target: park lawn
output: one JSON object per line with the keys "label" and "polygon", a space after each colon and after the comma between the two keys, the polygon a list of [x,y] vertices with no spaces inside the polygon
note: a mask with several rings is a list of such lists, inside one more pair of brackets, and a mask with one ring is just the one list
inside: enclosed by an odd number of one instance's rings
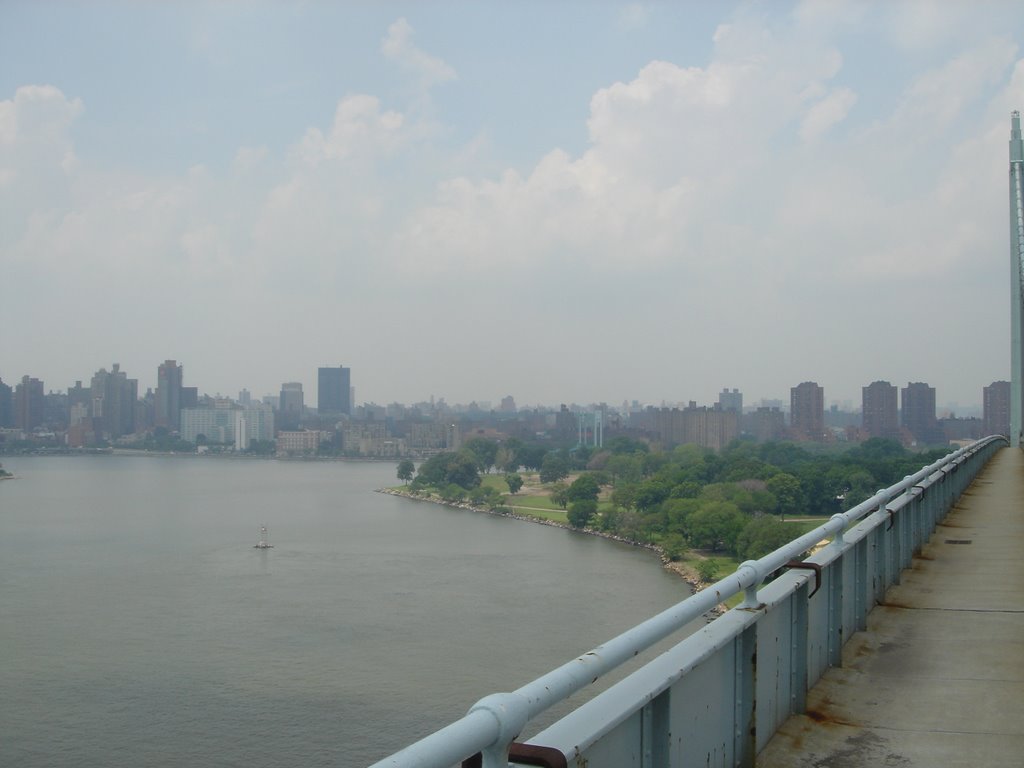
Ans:
{"label": "park lawn", "polygon": [[543,520],[547,520],[568,525],[568,518],[566,512],[559,509],[542,509],[531,507],[523,507],[510,504],[509,506],[513,512],[517,514]]}
{"label": "park lawn", "polygon": [[558,511],[564,514],[563,510],[552,502],[549,496],[529,495],[518,494],[516,495],[507,495],[507,484],[505,490],[507,503],[512,506],[521,506],[553,511]]}
{"label": "park lawn", "polygon": [[485,474],[480,476],[481,478],[481,487],[491,487],[503,494],[508,494],[509,490],[507,482],[505,480],[503,475],[497,474]]}

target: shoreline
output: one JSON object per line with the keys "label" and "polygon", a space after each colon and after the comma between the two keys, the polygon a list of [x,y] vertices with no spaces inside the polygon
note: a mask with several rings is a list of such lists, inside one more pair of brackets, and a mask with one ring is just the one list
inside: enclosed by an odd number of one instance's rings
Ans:
{"label": "shoreline", "polygon": [[[660,546],[636,541],[590,528],[578,529],[563,523],[515,512],[513,508],[505,512],[493,510],[466,502],[450,502],[437,498],[414,495],[400,488],[380,488],[376,492],[404,498],[410,500],[504,517],[526,522],[558,528],[577,533],[594,536],[639,548],[648,550],[659,558],[664,569],[672,572],[681,578],[689,587],[692,595],[708,586],[698,578],[693,570],[681,563],[669,560]],[[723,603],[703,614],[708,624],[729,609]]]}

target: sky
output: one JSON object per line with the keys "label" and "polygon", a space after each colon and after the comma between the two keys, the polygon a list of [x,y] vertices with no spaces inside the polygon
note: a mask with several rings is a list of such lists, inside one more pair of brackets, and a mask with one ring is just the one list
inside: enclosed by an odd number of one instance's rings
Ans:
{"label": "sky", "polygon": [[0,377],[9,384],[28,374],[59,391],[116,362],[146,391],[164,358],[183,363],[185,384],[208,393],[276,393],[284,381],[299,381],[314,406],[318,366],[350,366],[357,402],[492,401],[512,394],[518,404],[714,402],[723,387],[740,388],[747,402],[788,397],[791,386],[810,379],[824,387],[826,401],[859,405],[861,387],[875,380],[930,382],[940,404],[978,405],[983,385],[1009,376],[1009,241],[1007,171],[1010,112],[1024,106],[1024,4],[1017,2],[726,2],[627,4],[600,2],[47,2],[0,1]]}

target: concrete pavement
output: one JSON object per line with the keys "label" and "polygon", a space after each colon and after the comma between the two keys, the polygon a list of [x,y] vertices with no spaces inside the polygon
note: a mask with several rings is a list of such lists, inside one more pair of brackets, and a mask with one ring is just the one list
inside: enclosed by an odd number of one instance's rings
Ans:
{"label": "concrete pavement", "polygon": [[830,670],[808,694],[808,713],[790,718],[757,758],[757,768],[852,768],[860,766],[924,767],[1005,766],[1024,768],[1024,452],[1006,447],[994,457],[938,528],[913,564],[868,617],[868,631],[856,633],[843,650],[843,667]]}

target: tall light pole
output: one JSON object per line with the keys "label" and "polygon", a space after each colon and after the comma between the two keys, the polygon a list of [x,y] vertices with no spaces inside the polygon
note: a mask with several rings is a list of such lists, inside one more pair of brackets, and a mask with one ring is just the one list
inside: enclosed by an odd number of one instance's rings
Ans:
{"label": "tall light pole", "polygon": [[1011,115],[1011,133],[1009,145],[1010,254],[1011,258],[1011,380],[1010,431],[1011,445],[1019,448],[1021,444],[1022,414],[1024,407],[1022,400],[1022,386],[1024,358],[1022,347],[1022,303],[1024,299],[1022,292],[1022,270],[1024,266],[1024,141],[1021,134],[1020,111],[1013,111]]}

